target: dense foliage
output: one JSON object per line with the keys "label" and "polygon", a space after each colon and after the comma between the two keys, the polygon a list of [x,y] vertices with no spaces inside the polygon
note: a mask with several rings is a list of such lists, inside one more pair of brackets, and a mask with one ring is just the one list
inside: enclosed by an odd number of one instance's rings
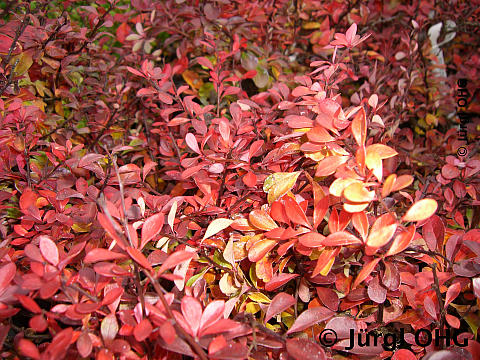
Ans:
{"label": "dense foliage", "polygon": [[[222,0],[141,0],[53,1],[1,1],[0,63],[0,234],[0,344],[1,358],[64,359],[364,359],[479,359],[480,314],[480,180],[478,75],[480,67],[479,1],[452,1]],[[379,335],[377,344],[349,346],[350,333]],[[327,344],[326,330],[336,332],[336,343]],[[446,331],[456,336],[450,342],[441,337]],[[433,334],[430,345],[424,335]]]}

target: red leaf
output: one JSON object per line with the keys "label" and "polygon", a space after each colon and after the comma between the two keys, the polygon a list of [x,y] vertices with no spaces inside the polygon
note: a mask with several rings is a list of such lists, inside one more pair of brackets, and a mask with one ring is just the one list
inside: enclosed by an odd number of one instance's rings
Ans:
{"label": "red leaf", "polygon": [[149,336],[153,330],[153,328],[149,320],[144,318],[141,322],[136,325],[134,330],[133,333],[136,340],[140,342],[145,340],[145,339],[149,337]]}
{"label": "red leaf", "polygon": [[83,260],[84,263],[92,263],[100,261],[105,261],[121,259],[125,259],[128,257],[124,254],[120,253],[101,248],[96,248],[89,251]]}
{"label": "red leaf", "polygon": [[199,337],[203,336],[202,335],[202,331],[213,324],[214,324],[218,321],[223,318],[225,306],[225,302],[222,300],[215,300],[208,304],[204,310],[200,322],[199,333]]}
{"label": "red leaf", "polygon": [[385,256],[390,256],[399,253],[407,248],[412,240],[413,240],[415,233],[415,225],[410,225],[407,229],[407,231],[405,231],[397,235],[391,245]]}
{"label": "red leaf", "polygon": [[369,225],[367,216],[364,210],[360,212],[354,213],[352,216],[352,223],[355,229],[359,232],[362,237],[363,240],[365,240],[368,232]]}
{"label": "red leaf", "polygon": [[106,293],[103,299],[101,304],[104,305],[109,305],[111,304],[119,298],[124,293],[124,289],[121,287],[116,287],[118,288],[114,288]]}
{"label": "red leaf", "polygon": [[0,268],[0,289],[4,289],[8,286],[15,276],[16,272],[16,265],[12,262],[8,262]]}
{"label": "red leaf", "polygon": [[24,338],[21,338],[18,343],[18,348],[21,354],[27,357],[34,359],[40,359],[40,354],[38,349],[36,345],[31,342],[31,341]]}
{"label": "red leaf", "polygon": [[269,291],[273,291],[280,287],[292,279],[297,277],[300,275],[296,274],[290,274],[282,273],[273,277],[269,282],[265,284],[265,290]]}
{"label": "red leaf", "polygon": [[184,296],[181,303],[181,308],[183,315],[189,326],[192,334],[196,337],[200,326],[202,315],[202,306],[199,301],[195,298],[190,296]]}
{"label": "red leaf", "polygon": [[127,247],[126,250],[130,257],[141,266],[146,269],[151,270],[153,270],[151,264],[150,264],[145,256],[139,250],[132,247]]}
{"label": "red leaf", "polygon": [[351,329],[352,330],[357,333],[357,326],[354,320],[350,317],[340,316],[330,319],[325,326],[326,330],[327,329],[333,330],[337,335],[338,339],[344,339],[349,338]]}
{"label": "red leaf", "polygon": [[315,324],[326,320],[333,316],[336,313],[322,306],[308,309],[300,314],[297,318],[292,326],[287,332],[288,334],[301,331]]}
{"label": "red leaf", "polygon": [[230,331],[239,325],[239,324],[232,320],[228,319],[221,319],[214,324],[210,326],[209,326],[202,331],[202,336],[205,336],[219,333],[223,332]]}
{"label": "red leaf", "polygon": [[54,337],[51,343],[43,354],[46,358],[51,359],[55,359],[64,358],[63,355],[67,353],[73,336],[73,329],[69,327],[69,328],[64,329],[57,333]]}
{"label": "red leaf", "polygon": [[296,115],[287,115],[284,120],[290,128],[309,128],[313,127],[314,121],[304,116]]}
{"label": "red leaf", "polygon": [[327,358],[324,351],[321,346],[313,342],[306,339],[295,338],[293,339],[287,339],[286,344],[286,348],[288,353],[293,359],[298,360],[303,360],[307,359],[312,360],[326,360]]}
{"label": "red leaf", "polygon": [[333,311],[337,311],[339,306],[340,300],[336,292],[333,290],[329,288],[322,287],[318,287],[316,288],[317,294],[322,303],[331,310]]}
{"label": "red leaf", "polygon": [[257,178],[255,174],[253,172],[249,171],[243,176],[242,180],[246,186],[250,187],[254,187],[255,186],[257,182]]}
{"label": "red leaf", "polygon": [[311,229],[312,227],[308,221],[304,212],[297,202],[289,196],[285,196],[285,210],[289,219],[295,224],[299,224]]}
{"label": "red leaf", "polygon": [[216,352],[227,346],[227,343],[224,336],[222,335],[220,335],[216,337],[210,342],[208,349],[209,355],[211,355]]}
{"label": "red leaf", "polygon": [[339,226],[339,219],[337,210],[334,207],[331,212],[330,216],[328,220],[328,225],[330,232],[330,233],[334,233],[340,231]]}
{"label": "red leaf", "polygon": [[248,347],[243,344],[231,341],[211,355],[212,358],[222,360],[241,360],[246,359],[249,351]]}
{"label": "red leaf", "polygon": [[175,340],[176,336],[176,332],[175,329],[172,324],[168,321],[164,321],[160,327],[159,332],[161,336],[167,344],[172,344]]}
{"label": "red leaf", "polygon": [[299,237],[299,243],[303,245],[304,246],[313,248],[323,246],[323,242],[326,238],[322,235],[316,232],[310,232],[308,233],[303,235]]}
{"label": "red leaf", "polygon": [[386,299],[387,291],[387,289],[380,284],[378,276],[376,276],[369,282],[367,290],[368,295],[370,299],[377,303],[384,303]]}
{"label": "red leaf", "polygon": [[140,250],[153,238],[159,233],[163,226],[164,222],[164,217],[165,217],[163,213],[158,213],[148,218],[144,223],[142,227],[141,236],[141,241]]}
{"label": "red leaf", "polygon": [[171,254],[162,265],[158,271],[158,274],[161,274],[167,270],[168,270],[187,260],[197,257],[197,254],[189,251],[181,250],[183,251],[177,251]]}
{"label": "red leaf", "polygon": [[425,310],[433,319],[437,320],[437,312],[435,304],[430,296],[427,295],[424,300],[424,306]]}
{"label": "red leaf", "polygon": [[82,333],[78,338],[76,342],[77,348],[78,351],[81,357],[87,357],[91,354],[93,347],[92,341],[90,337],[87,332],[82,332]]}
{"label": "red leaf", "polygon": [[391,359],[394,360],[417,360],[417,358],[414,353],[407,349],[399,349],[395,351]]}
{"label": "red leaf", "polygon": [[327,238],[323,241],[323,245],[326,246],[341,246],[354,245],[358,245],[362,244],[362,241],[353,235],[347,232],[343,231],[339,231],[339,232],[334,233],[327,236]]}
{"label": "red leaf", "polygon": [[365,265],[363,266],[361,270],[358,274],[353,284],[352,289],[354,289],[369,276],[381,259],[382,258],[375,258]]}
{"label": "red leaf", "polygon": [[191,149],[198,154],[201,154],[200,150],[198,146],[198,143],[195,137],[192,133],[187,133],[185,139],[185,140],[187,144],[190,148]]}
{"label": "red leaf", "polygon": [[58,265],[59,260],[59,256],[58,249],[56,245],[48,236],[42,235],[40,236],[39,237],[39,246],[43,257],[54,266]]}
{"label": "red leaf", "polygon": [[449,287],[446,294],[444,307],[447,308],[448,304],[452,302],[460,293],[461,289],[461,286],[459,282],[455,282]]}
{"label": "red leaf", "polygon": [[43,332],[47,329],[48,325],[48,323],[42,313],[31,318],[29,322],[29,325],[34,331],[39,332]]}
{"label": "red leaf", "polygon": [[24,308],[30,311],[31,312],[36,313],[38,314],[42,312],[41,308],[38,305],[33,299],[27,296],[21,295],[16,295],[16,296]]}
{"label": "red leaf", "polygon": [[265,323],[269,320],[274,316],[284,311],[295,304],[296,302],[295,298],[291,295],[283,292],[281,292],[274,297],[271,302],[266,313],[264,321]]}

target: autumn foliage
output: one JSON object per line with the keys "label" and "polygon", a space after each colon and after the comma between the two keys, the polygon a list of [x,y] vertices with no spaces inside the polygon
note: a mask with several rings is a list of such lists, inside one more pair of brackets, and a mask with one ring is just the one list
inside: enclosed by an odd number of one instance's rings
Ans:
{"label": "autumn foliage", "polygon": [[[146,0],[49,1],[0,1],[3,12],[0,22],[0,234],[0,357],[12,359],[302,359],[479,359],[480,314],[480,184],[478,76],[479,66],[479,1],[440,2],[279,0],[252,1]],[[423,347],[412,335],[421,328],[436,334],[449,330],[463,346],[436,338]],[[350,334],[379,333],[379,344],[348,347]],[[466,139],[459,138],[457,111],[469,114]],[[383,335],[404,333],[405,338],[389,347],[382,343]],[[338,340],[330,346],[321,341],[325,329],[334,331]],[[445,25],[435,43],[429,30],[437,23]]]}

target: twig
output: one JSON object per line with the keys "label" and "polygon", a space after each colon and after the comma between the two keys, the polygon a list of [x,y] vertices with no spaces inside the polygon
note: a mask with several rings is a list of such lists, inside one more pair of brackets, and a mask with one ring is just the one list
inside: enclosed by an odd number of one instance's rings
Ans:
{"label": "twig", "polygon": [[[439,325],[440,330],[444,329],[445,321],[445,308],[443,299],[440,290],[440,288],[438,276],[436,270],[436,263],[434,263],[429,265],[431,268],[433,273],[434,283],[433,287],[436,293],[437,298],[440,306],[440,313],[441,317]],[[441,347],[443,348],[443,344]]]}
{"label": "twig", "polygon": [[[111,159],[110,153],[109,155],[110,161],[113,165],[117,178],[119,185],[120,196],[122,208],[122,214],[121,218],[125,234],[126,234],[129,243],[132,248],[136,248],[133,243],[128,226],[128,221],[126,215],[126,209],[123,184],[121,180],[117,164],[115,159]],[[134,262],[134,268],[135,276],[134,281],[139,295],[140,301],[142,308],[142,313],[144,317],[146,313],[144,293],[143,288],[140,283],[140,271],[136,262]]]}

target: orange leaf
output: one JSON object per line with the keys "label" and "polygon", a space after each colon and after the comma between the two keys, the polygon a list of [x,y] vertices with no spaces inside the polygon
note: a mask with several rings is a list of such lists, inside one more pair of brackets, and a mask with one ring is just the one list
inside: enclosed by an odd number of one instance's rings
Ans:
{"label": "orange leaf", "polygon": [[316,232],[309,232],[299,237],[299,243],[303,245],[304,246],[313,248],[323,246],[323,243],[322,243],[325,238],[326,237]]}
{"label": "orange leaf", "polygon": [[408,246],[413,239],[415,234],[415,225],[412,225],[407,228],[407,231],[405,231],[397,235],[394,240],[390,248],[386,254],[385,256],[390,256],[399,253],[408,247]]}
{"label": "orange leaf", "polygon": [[382,189],[382,194],[381,192],[382,198],[383,198],[387,197],[392,191],[393,188],[397,178],[396,174],[392,174],[388,176],[384,182]]}
{"label": "orange leaf", "polygon": [[365,144],[366,136],[366,127],[367,127],[365,110],[362,108],[361,110],[357,112],[352,122],[351,126],[353,135],[358,145],[361,146]]}
{"label": "orange leaf", "polygon": [[375,258],[367,264],[365,265],[364,266],[358,274],[353,284],[352,289],[354,289],[369,276],[381,259],[382,258]]}
{"label": "orange leaf", "polygon": [[326,129],[320,126],[317,126],[313,128],[306,134],[308,139],[313,142],[321,143],[326,142],[330,142],[335,140],[335,138],[330,135]]}
{"label": "orange leaf", "polygon": [[367,246],[365,251],[366,255],[371,255],[377,251],[381,247],[387,243],[393,235],[397,227],[396,219],[388,213],[387,213],[380,216],[374,223],[371,230],[369,235],[366,241]]}
{"label": "orange leaf", "polygon": [[322,275],[326,276],[327,274],[323,273],[328,267],[329,266],[332,259],[337,256],[340,251],[341,247],[338,247],[334,249],[324,249],[318,258],[317,261],[315,268],[312,274],[312,278],[322,273]]}
{"label": "orange leaf", "polygon": [[365,212],[361,210],[361,212],[354,213],[352,217],[352,222],[355,229],[359,232],[362,237],[363,240],[365,240],[368,232],[369,225],[367,217]]}
{"label": "orange leaf", "polygon": [[262,230],[269,231],[278,227],[278,226],[275,222],[266,211],[262,210],[254,210],[250,212],[249,217],[249,221],[254,227]]}
{"label": "orange leaf", "polygon": [[392,191],[397,191],[409,186],[409,185],[413,183],[414,179],[413,176],[409,175],[400,175],[395,181]]}
{"label": "orange leaf", "polygon": [[328,237],[324,240],[323,245],[326,246],[340,246],[355,245],[362,244],[362,241],[353,235],[347,232],[343,231],[341,231],[328,235]]}
{"label": "orange leaf", "polygon": [[251,262],[256,262],[263,258],[270,250],[274,248],[277,243],[275,240],[265,239],[266,240],[261,240],[253,244],[250,248],[248,253],[248,257]]}
{"label": "orange leaf", "polygon": [[399,154],[395,151],[395,150],[388,146],[381,144],[373,144],[366,147],[367,156],[368,158],[368,154],[372,153],[376,153],[381,160],[395,156]]}
{"label": "orange leaf", "polygon": [[411,206],[407,213],[402,217],[401,221],[421,221],[427,219],[434,214],[438,206],[437,202],[433,199],[422,199]]}
{"label": "orange leaf", "polygon": [[332,174],[334,174],[338,167],[346,162],[347,162],[348,158],[347,156],[330,156],[325,158],[319,162],[317,170],[315,176],[328,176]]}

